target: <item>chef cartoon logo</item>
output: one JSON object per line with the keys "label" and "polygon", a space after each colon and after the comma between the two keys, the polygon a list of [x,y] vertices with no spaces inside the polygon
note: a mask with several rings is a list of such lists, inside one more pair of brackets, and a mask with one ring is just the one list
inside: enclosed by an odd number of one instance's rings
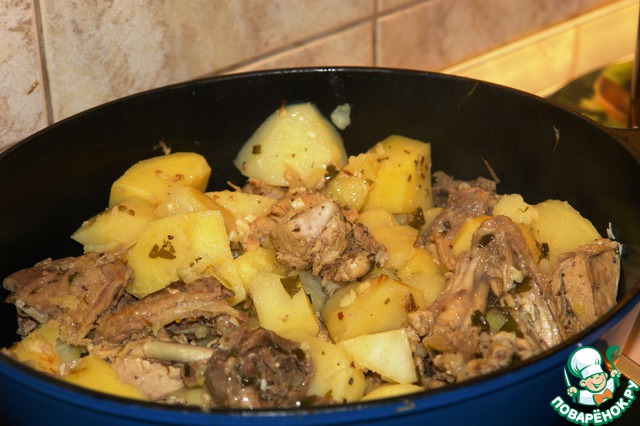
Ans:
{"label": "chef cartoon logo", "polygon": [[[565,368],[565,380],[568,387],[567,392],[574,402],[583,405],[592,405],[599,406],[605,401],[613,398],[613,394],[620,383],[620,371],[614,367],[609,374],[602,369],[602,357],[596,349],[586,346],[577,349],[571,354],[568,360],[567,365],[571,374],[579,379],[579,385],[582,389],[578,390],[575,386],[571,386]],[[613,360],[609,361],[613,366]]]}
{"label": "chef cartoon logo", "polygon": [[[567,394],[570,398],[572,403],[577,405],[576,409],[559,396],[552,401],[551,405],[559,415],[574,423],[584,425],[599,425],[608,423],[621,416],[628,408],[635,399],[635,394],[640,387],[630,379],[626,386],[621,382],[622,374],[615,366],[615,362],[621,353],[618,346],[608,347],[605,357],[611,367],[609,372],[606,371],[600,352],[591,346],[583,346],[574,350],[569,357],[564,372],[564,380],[567,390]],[[571,374],[573,381],[569,378]]]}

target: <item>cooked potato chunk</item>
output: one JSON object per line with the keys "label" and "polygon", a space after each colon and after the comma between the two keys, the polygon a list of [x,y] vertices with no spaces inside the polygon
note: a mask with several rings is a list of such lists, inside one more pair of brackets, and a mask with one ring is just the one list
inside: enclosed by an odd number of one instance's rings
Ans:
{"label": "cooked potato chunk", "polygon": [[221,210],[221,206],[209,197],[203,192],[195,188],[183,185],[177,185],[172,187],[165,197],[156,207],[155,212],[158,217],[165,217],[177,214],[209,210]]}
{"label": "cooked potato chunk", "polygon": [[254,276],[259,272],[268,272],[284,276],[286,274],[283,267],[278,261],[274,250],[261,247],[247,252],[233,260],[236,266],[236,270],[246,290]]}
{"label": "cooked potato chunk", "polygon": [[134,196],[142,198],[157,206],[175,185],[182,185],[191,186],[202,191],[206,190],[211,171],[210,167],[204,157],[199,154],[191,152],[177,152],[140,161],[132,166],[119,178],[112,185],[109,203],[110,208]]}
{"label": "cooked potato chunk", "polygon": [[228,235],[237,231],[235,215],[228,210],[209,197],[203,192],[198,189],[189,186],[181,185],[177,185],[172,187],[167,195],[156,208],[155,212],[158,217],[165,217],[177,214],[211,210],[219,210],[223,216]]}
{"label": "cooked potato chunk", "polygon": [[237,191],[224,190],[222,191],[208,192],[206,195],[241,219],[250,222],[258,217],[267,215],[275,201],[274,199],[268,197],[255,194],[251,194]]}
{"label": "cooked potato chunk", "polygon": [[285,106],[279,109],[266,119],[249,140],[243,145],[234,161],[235,165],[245,176],[261,180],[271,185],[286,186],[290,183],[288,177],[299,179],[310,187],[325,175],[327,165],[334,164],[342,168],[347,162],[347,156],[340,134],[312,103],[305,103]]}
{"label": "cooked potato chunk", "polygon": [[361,368],[370,370],[380,375],[382,379],[393,383],[406,384],[415,383],[418,379],[408,336],[404,329],[397,329],[378,333],[363,335],[339,342],[338,345],[343,348],[353,356],[355,364]]}
{"label": "cooked potato chunk", "polygon": [[27,364],[39,371],[54,375],[58,374],[63,363],[72,361],[80,357],[81,351],[80,349],[64,343],[59,340],[59,326],[58,322],[54,320],[50,320],[37,328],[28,335],[22,340],[16,343],[8,349],[8,353],[19,361]]}
{"label": "cooked potato chunk", "polygon": [[416,140],[396,135],[392,135],[376,144],[368,152],[376,155],[380,167],[375,180],[368,194],[367,200],[362,208],[364,210],[383,208],[392,213],[411,213],[420,208],[425,211],[433,207],[433,203],[431,183],[431,150],[429,144]]}
{"label": "cooked potato chunk", "polygon": [[81,360],[69,374],[62,376],[62,380],[82,387],[109,394],[123,397],[141,400],[147,400],[140,391],[133,385],[123,383],[119,380],[115,371],[108,363],[90,353]]}
{"label": "cooked potato chunk", "polygon": [[102,252],[113,250],[119,246],[128,246],[146,226],[157,218],[154,212],[155,207],[147,201],[138,197],[133,197],[113,207],[84,222],[79,229],[72,234],[71,238],[84,245],[84,252]]}
{"label": "cooked potato chunk", "polygon": [[470,248],[473,235],[485,220],[489,219],[490,216],[484,215],[480,216],[468,218],[452,240],[452,253],[457,257],[464,251],[468,251]]}
{"label": "cooked potato chunk", "polygon": [[566,201],[552,200],[547,200],[535,205],[539,217],[534,221],[531,224],[535,238],[540,244],[546,244],[548,247],[548,256],[549,260],[552,265],[560,254],[573,250],[583,244],[589,243],[601,236],[591,222],[585,218]]}
{"label": "cooked potato chunk", "polygon": [[397,271],[398,278],[404,283],[422,292],[426,306],[430,306],[442,292],[446,284],[446,280],[443,272],[431,253],[426,249],[420,248],[416,248],[413,253],[412,257]]}
{"label": "cooked potato chunk", "polygon": [[424,305],[424,298],[422,292],[409,286],[386,275],[381,275],[369,281],[351,283],[337,290],[326,302],[321,314],[332,340],[337,342],[357,336],[395,329],[407,325],[407,314],[415,309]]}
{"label": "cooked potato chunk", "polygon": [[316,335],[320,329],[310,302],[304,290],[300,289],[292,297],[288,294],[281,281],[285,277],[269,272],[257,272],[252,278],[249,284],[248,290],[256,310],[261,327],[271,330],[280,335],[290,329],[296,329],[304,331],[312,335]]}
{"label": "cooked potato chunk", "polygon": [[538,219],[539,215],[535,207],[526,203],[520,194],[508,194],[500,197],[493,209],[493,216],[503,215],[511,218],[514,222],[526,225],[531,225],[531,223]]}
{"label": "cooked potato chunk", "polygon": [[410,384],[386,384],[381,386],[366,394],[361,400],[362,401],[374,400],[378,399],[389,398],[413,393],[423,391],[426,389],[418,385]]}
{"label": "cooked potato chunk", "polygon": [[414,244],[418,235],[418,230],[407,225],[393,225],[389,226],[369,227],[370,231],[377,241],[383,244],[387,250],[389,257],[385,265],[386,268],[399,269],[413,254],[415,250]]}
{"label": "cooked potato chunk", "polygon": [[370,229],[373,229],[399,225],[399,223],[396,219],[393,214],[388,211],[384,209],[372,209],[360,213],[360,214],[357,220],[358,222],[362,223]]}
{"label": "cooked potato chunk", "polygon": [[285,337],[301,343],[311,356],[314,367],[314,374],[307,392],[308,396],[328,397],[339,402],[352,402],[357,401],[364,395],[366,387],[366,381],[363,371],[354,366],[353,359],[351,355],[341,347],[333,343],[322,340],[314,335],[311,335],[300,330],[292,329],[285,332]]}
{"label": "cooked potato chunk", "polygon": [[357,210],[361,209],[376,178],[380,165],[377,156],[371,153],[364,153],[357,156],[349,157],[348,163],[329,183],[324,190],[325,195],[334,198],[340,205],[348,205]]}
{"label": "cooked potato chunk", "polygon": [[139,234],[135,244],[127,254],[128,263],[133,268],[135,277],[133,282],[127,288],[128,292],[139,298],[165,287],[172,282],[179,280],[190,282],[203,275],[213,274],[226,286],[236,293],[231,303],[236,303],[245,299],[246,293],[234,265],[223,217],[220,211],[204,211],[178,214],[159,219],[151,223]]}

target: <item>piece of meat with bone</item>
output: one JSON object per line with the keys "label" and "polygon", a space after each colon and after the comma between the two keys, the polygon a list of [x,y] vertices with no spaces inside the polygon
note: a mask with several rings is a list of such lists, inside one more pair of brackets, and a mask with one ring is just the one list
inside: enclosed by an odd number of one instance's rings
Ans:
{"label": "piece of meat with bone", "polygon": [[510,365],[515,361],[527,358],[537,352],[536,348],[532,348],[526,340],[518,337],[514,332],[500,331],[494,334],[484,333],[480,334],[480,340],[481,356],[467,362],[461,369],[457,378],[459,381],[485,374]]}
{"label": "piece of meat with bone", "polygon": [[519,329],[534,348],[546,349],[563,341],[565,336],[558,317],[550,304],[553,297],[551,289],[547,279],[540,271],[517,224],[505,216],[497,216],[483,222],[479,229],[475,232],[472,241],[472,251],[486,258],[486,273],[494,296],[498,299],[499,305],[507,307]]}
{"label": "piece of meat with bone", "polygon": [[[503,358],[508,358],[503,354],[512,350],[514,359],[524,358],[562,341],[562,332],[543,294],[549,286],[543,275],[539,272],[518,226],[506,216],[497,216],[484,221],[474,234],[469,251],[461,254],[455,269],[443,292],[427,310],[410,315],[410,322],[423,337],[423,344],[429,353],[438,379],[450,382],[470,378],[474,372],[485,372],[493,367],[497,368],[502,363],[487,359],[483,362],[479,360],[493,353],[501,353]],[[484,316],[492,306],[503,306],[503,324],[493,330]],[[510,343],[502,338],[501,343],[493,342],[482,334],[496,335],[508,322],[517,339]]]}
{"label": "piece of meat with bone", "polygon": [[101,317],[98,321],[94,334],[94,340],[116,343],[140,339],[157,332],[164,327],[176,323],[198,322],[204,319],[213,319],[220,316],[224,316],[238,323],[247,322],[246,313],[237,310],[229,304],[228,300],[234,293],[225,287],[214,277],[206,277],[187,284],[180,282],[173,283],[167,287],[132,303],[121,307]]}
{"label": "piece of meat with bone", "polygon": [[432,189],[435,207],[444,207],[447,203],[451,190],[458,190],[464,187],[477,187],[489,192],[496,192],[497,185],[495,181],[483,177],[479,177],[473,180],[457,180],[444,172],[440,171],[435,171],[432,175],[433,184]]}
{"label": "piece of meat with bone", "polygon": [[410,324],[423,336],[422,343],[429,353],[438,379],[448,382],[455,382],[465,364],[476,357],[478,353],[479,335],[482,330],[473,324],[472,319],[475,312],[485,312],[490,287],[487,282],[479,278],[481,266],[480,259],[470,259],[466,261],[461,261],[456,270],[447,283],[443,292],[427,310],[409,314]]}
{"label": "piece of meat with bone", "polygon": [[119,380],[123,383],[135,386],[148,400],[157,401],[184,387],[181,366],[155,360],[146,356],[145,351],[145,345],[152,339],[143,339],[122,344],[115,344],[104,342],[95,345],[91,344],[88,349],[91,354],[108,362],[115,372]]}
{"label": "piece of meat with bone", "polygon": [[451,272],[456,266],[456,259],[452,252],[452,240],[468,218],[478,217],[484,215],[491,215],[492,209],[500,197],[494,192],[487,191],[481,188],[462,184],[459,189],[452,189],[449,194],[446,207],[428,225],[422,228],[416,241],[416,247],[432,247],[439,260]]}
{"label": "piece of meat with bone", "polygon": [[249,178],[248,182],[245,186],[241,188],[241,191],[246,193],[264,196],[275,199],[279,199],[286,195],[288,189],[285,187],[276,186],[267,184],[262,181],[253,178]]}
{"label": "piece of meat with bone", "polygon": [[606,239],[598,239],[591,243],[579,247],[575,250],[561,255],[554,265],[550,273],[551,290],[555,296],[552,300],[568,336],[575,334],[592,323],[611,308],[616,302],[620,272],[620,266],[621,246],[618,242]]}
{"label": "piece of meat with bone", "polygon": [[[275,223],[269,230],[270,241],[276,251],[276,256],[281,263],[294,270],[310,270],[312,274],[333,282],[352,282],[365,275],[376,265],[383,265],[388,257],[385,247],[376,241],[364,225],[351,223],[345,214],[351,214],[350,211],[345,212],[336,202],[319,194],[298,191],[277,204],[273,212]],[[305,197],[295,195],[306,195]]]}
{"label": "piece of meat with bone", "polygon": [[[14,273],[6,278],[3,283],[4,287],[13,293],[7,300],[15,304],[19,315],[19,334],[26,335],[39,323],[43,323],[51,319],[59,321],[60,337],[63,341],[73,344],[81,345],[88,334],[93,328],[97,318],[115,305],[132,277],[133,272],[126,264],[121,254],[115,253],[88,253],[78,257],[71,257],[55,260],[47,259],[38,263],[34,266]],[[25,316],[36,321],[25,320]]]}
{"label": "piece of meat with bone", "polygon": [[279,336],[271,331],[261,328],[250,330],[242,327],[222,337],[219,346],[213,348],[214,352],[208,362],[205,374],[205,385],[210,394],[215,405],[224,407],[252,409],[265,408],[289,408],[299,406],[306,394],[313,372],[310,358],[298,343]]}

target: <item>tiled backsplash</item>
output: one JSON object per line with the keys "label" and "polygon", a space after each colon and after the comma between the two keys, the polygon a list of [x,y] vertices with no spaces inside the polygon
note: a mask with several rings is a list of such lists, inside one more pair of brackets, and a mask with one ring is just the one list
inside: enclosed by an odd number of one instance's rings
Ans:
{"label": "tiled backsplash", "polygon": [[140,91],[203,76],[259,69],[301,66],[346,65],[396,67],[441,71],[465,64],[459,71],[463,74],[479,64],[469,61],[553,27],[613,6],[619,11],[633,4],[632,0],[243,0],[106,0],[96,2],[78,0],[3,0],[0,6],[0,149],[9,145],[54,122],[96,105]]}

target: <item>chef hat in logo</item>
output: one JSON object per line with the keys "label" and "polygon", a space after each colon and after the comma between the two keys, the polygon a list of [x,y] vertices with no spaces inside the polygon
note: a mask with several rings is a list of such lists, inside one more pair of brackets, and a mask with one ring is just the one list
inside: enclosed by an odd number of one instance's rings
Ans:
{"label": "chef hat in logo", "polygon": [[581,379],[585,379],[595,374],[604,372],[601,366],[602,360],[600,353],[595,349],[591,347],[582,347],[575,350],[570,356],[568,360],[568,368],[572,375]]}

